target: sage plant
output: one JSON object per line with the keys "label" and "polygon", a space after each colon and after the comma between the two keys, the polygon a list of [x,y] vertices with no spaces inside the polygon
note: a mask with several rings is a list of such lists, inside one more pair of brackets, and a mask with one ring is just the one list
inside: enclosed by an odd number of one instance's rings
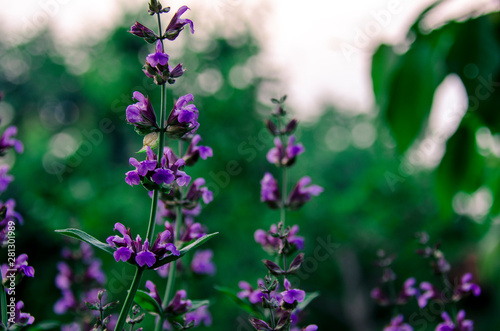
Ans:
{"label": "sage plant", "polygon": [[411,298],[415,298],[420,309],[424,309],[431,300],[440,304],[443,308],[441,315],[443,321],[436,326],[435,331],[473,331],[473,321],[465,319],[465,313],[463,309],[457,312],[458,301],[471,294],[477,297],[481,294],[481,288],[473,280],[473,275],[469,272],[465,273],[458,279],[452,282],[449,277],[451,267],[444,254],[440,249],[440,244],[429,245],[429,237],[426,232],[416,234],[421,247],[415,252],[428,260],[434,275],[438,277],[440,285],[427,281],[420,282],[419,287],[415,278],[411,277],[404,281],[402,288],[398,294],[395,290],[395,282],[397,277],[391,267],[395,256],[387,256],[383,251],[379,251],[379,259],[375,264],[383,269],[380,285],[372,290],[371,297],[379,304],[383,306],[390,306],[394,308],[393,317],[389,325],[385,327],[383,331],[410,331],[414,329],[410,325],[403,322],[404,316],[399,313],[399,307],[408,303]]}
{"label": "sage plant", "polygon": [[268,259],[262,260],[269,273],[263,279],[259,279],[256,288],[243,280],[239,284],[241,291],[237,293],[238,302],[243,305],[251,305],[255,313],[250,319],[251,325],[257,330],[297,330],[314,331],[319,328],[314,324],[303,328],[298,327],[300,313],[312,299],[318,295],[317,293],[307,294],[302,289],[294,288],[287,276],[297,273],[304,259],[304,253],[295,254],[304,248],[304,238],[298,235],[299,225],[290,226],[286,224],[286,216],[287,210],[297,210],[313,197],[319,195],[323,190],[319,185],[311,185],[311,180],[308,176],[302,177],[288,193],[288,169],[296,162],[296,158],[306,150],[301,143],[297,143],[293,133],[297,126],[297,119],[287,120],[284,105],[286,95],[279,100],[271,99],[277,108],[272,114],[272,119],[267,120],[266,125],[269,131],[274,137],[274,146],[267,154],[267,160],[272,164],[276,165],[280,172],[281,189],[279,183],[270,172],[266,172],[261,182],[261,201],[265,203],[272,209],[280,209],[280,220],[275,224],[270,225],[270,230],[266,231],[261,229],[256,230],[254,236],[255,241],[268,253],[272,255],[274,262]]}
{"label": "sage plant", "polygon": [[[191,218],[186,216],[200,210],[200,202],[209,203],[213,197],[201,177],[195,180],[185,171],[185,167],[194,165],[198,160],[213,156],[210,147],[198,145],[202,138],[195,133],[199,127],[198,119],[199,111],[193,102],[194,98],[192,94],[181,96],[175,101],[169,114],[167,116],[167,86],[175,83],[185,72],[182,64],[171,65],[171,60],[166,50],[166,43],[175,40],[186,26],[194,34],[194,23],[190,20],[182,17],[189,8],[185,6],[180,7],[172,17],[164,31],[162,27],[162,16],[170,12],[170,7],[163,7],[158,0],[150,0],[149,5],[149,15],[156,16],[158,33],[138,22],[134,23],[129,32],[155,47],[145,59],[143,70],[144,74],[160,87],[161,99],[158,116],[148,96],[138,91],[132,93],[133,103],[126,108],[126,120],[143,139],[143,147],[138,151],[145,154],[144,159],[132,157],[128,161],[135,169],[128,171],[125,175],[125,183],[131,186],[140,185],[146,189],[151,198],[151,208],[148,222],[144,224],[145,234],[135,234],[123,222],[115,222],[113,229],[117,234],[108,237],[105,243],[78,229],[57,230],[63,234],[82,240],[113,255],[116,262],[127,262],[135,268],[135,274],[117,320],[115,330],[122,331],[127,320],[133,329],[139,322],[137,309],[133,309],[131,317],[129,313],[135,300],[145,310],[157,316],[156,330],[162,330],[170,324],[186,329],[198,323],[205,318],[207,301],[195,302],[187,299],[185,289],[176,290],[175,284],[177,267],[177,260],[215,235],[206,233],[199,224],[190,222]],[[168,270],[168,280],[163,298],[160,297],[155,284],[148,280],[145,285],[149,292],[138,290],[145,270]],[[175,221],[165,223],[162,229],[155,231],[159,207],[175,216]],[[176,152],[174,142],[178,141]]]}
{"label": "sage plant", "polygon": [[[12,330],[24,326],[33,324],[35,318],[28,313],[22,312],[24,305],[23,301],[18,300],[16,292],[16,288],[20,282],[24,277],[34,277],[35,270],[32,266],[28,265],[28,258],[27,254],[18,254],[16,250],[16,234],[17,226],[23,224],[23,219],[21,215],[14,210],[15,206],[15,202],[12,198],[4,202],[0,201],[0,246],[8,261],[0,266],[1,275],[0,302],[0,318],[2,330]],[[18,153],[22,153],[24,148],[23,144],[18,140],[13,137],[17,134],[17,127],[10,126],[5,129],[0,138],[0,157],[3,157],[10,149],[14,149]],[[13,180],[13,176],[7,173],[10,169],[8,165],[0,165],[0,193],[4,192]],[[0,93],[0,103],[3,97],[2,93]]]}

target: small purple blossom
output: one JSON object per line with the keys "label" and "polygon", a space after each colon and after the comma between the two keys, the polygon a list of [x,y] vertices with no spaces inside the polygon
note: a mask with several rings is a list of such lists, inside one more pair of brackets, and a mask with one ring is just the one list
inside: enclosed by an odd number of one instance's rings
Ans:
{"label": "small purple blossom", "polygon": [[23,301],[18,301],[15,306],[15,309],[14,316],[10,315],[9,316],[8,322],[7,329],[10,330],[10,327],[14,325],[19,326],[23,326],[30,325],[34,323],[35,318],[28,313],[25,313],[21,311],[24,307],[24,305]]}
{"label": "small purple blossom", "polygon": [[295,136],[290,134],[286,148],[283,145],[280,138],[276,137],[274,141],[276,147],[272,148],[267,154],[267,160],[271,163],[275,164],[278,166],[290,166],[294,164],[297,156],[306,151],[301,143],[295,145]]}
{"label": "small purple blossom", "polygon": [[[254,290],[252,286],[248,283],[244,281],[240,281],[238,285],[241,290],[242,288],[242,291],[238,292],[237,295],[240,299],[248,298],[248,299],[252,304],[256,304],[261,302],[264,295],[263,294],[261,290],[259,289]],[[263,284],[262,278],[257,281],[259,284]]]}
{"label": "small purple blossom", "polygon": [[171,236],[170,231],[166,230],[158,234],[157,238],[152,245],[147,241],[147,238],[143,244],[141,238],[138,234],[134,241],[131,237],[130,228],[126,228],[122,223],[116,223],[114,229],[118,231],[123,236],[121,237],[117,235],[108,237],[106,241],[111,247],[116,248],[115,252],[113,253],[114,257],[117,262],[121,260],[131,263],[136,264],[141,267],[146,266],[150,268],[166,256],[171,255],[179,256],[180,253],[174,245],[174,244],[168,242]]}
{"label": "small purple blossom", "polygon": [[306,176],[301,178],[297,184],[292,190],[288,196],[287,205],[290,209],[295,210],[299,208],[308,201],[314,196],[318,196],[322,191],[323,193],[323,188],[317,185],[309,185],[311,181],[310,177]]}
{"label": "small purple blossom", "polygon": [[195,274],[205,274],[213,276],[216,271],[216,267],[212,260],[213,256],[213,251],[209,249],[205,250],[200,250],[196,251],[193,257],[191,264],[191,268]]}
{"label": "small purple blossom", "polygon": [[201,198],[205,204],[210,203],[213,199],[213,193],[205,186],[205,180],[202,178],[196,178],[191,185],[186,195],[186,204],[189,204],[193,208],[198,206],[198,202]]}
{"label": "small purple blossom", "polygon": [[[263,249],[267,251],[272,254],[279,252],[283,241],[279,238],[272,235],[278,233],[278,228],[274,223],[268,232],[260,229],[256,230],[254,234],[254,238],[256,242],[262,245]],[[304,237],[296,235],[299,231],[299,225],[295,225],[290,228],[288,233],[287,240],[290,245],[292,250],[296,249],[301,251],[304,247]]]}
{"label": "small purple blossom", "polygon": [[190,103],[194,98],[192,94],[188,94],[180,97],[176,102],[167,120],[167,128],[166,132],[169,137],[176,138],[182,137],[184,135],[189,132],[194,134],[199,126],[198,120],[199,112],[195,105]]}
{"label": "small purple blossom", "polygon": [[389,296],[379,287],[375,287],[370,293],[371,298],[375,300],[379,305],[384,306],[388,305],[390,301],[389,298]]}
{"label": "small purple blossom", "polygon": [[289,304],[293,304],[296,302],[302,302],[305,298],[305,293],[303,290],[297,289],[293,289],[291,288],[291,284],[288,279],[285,278],[284,283],[285,291],[281,292],[282,297],[283,301]]}
{"label": "small purple blossom", "polygon": [[416,296],[418,293],[418,289],[414,287],[416,282],[415,278],[412,277],[407,279],[404,283],[403,288],[399,294],[397,299],[397,303],[400,304],[405,304],[412,296]]}
{"label": "small purple blossom", "polygon": [[77,302],[72,291],[69,289],[64,289],[66,290],[62,290],[62,296],[59,300],[58,299],[54,305],[53,309],[56,314],[60,315],[65,314],[68,310],[77,308]]}
{"label": "small purple blossom", "polygon": [[472,282],[473,277],[471,273],[465,273],[462,277],[460,283],[455,289],[454,300],[458,300],[465,295],[471,292],[472,292],[473,295],[477,297],[481,294],[481,288],[476,284]]}
{"label": "small purple blossom", "polygon": [[156,46],[155,53],[150,54],[146,57],[146,61],[153,67],[157,67],[159,65],[163,66],[167,65],[169,58],[168,54],[164,53],[163,52],[163,47],[162,42],[158,39]]}
{"label": "small purple blossom", "polygon": [[9,228],[15,227],[16,222],[22,225],[23,223],[23,218],[19,213],[14,210],[15,206],[15,200],[10,199],[3,203],[0,200],[0,245],[4,247],[7,243],[8,235]]}
{"label": "small purple blossom", "polygon": [[413,331],[413,329],[409,324],[403,323],[403,319],[404,319],[403,315],[400,314],[395,317],[391,320],[390,324],[383,329],[383,331]]}
{"label": "small purple blossom", "polygon": [[193,311],[186,314],[186,323],[189,323],[193,321],[195,326],[198,326],[202,324],[206,326],[211,326],[212,322],[212,317],[209,311],[208,310],[207,306],[203,306]]}
{"label": "small purple blossom", "polygon": [[144,134],[159,130],[155,113],[151,103],[149,97],[145,97],[141,92],[135,91],[133,94],[133,99],[137,100],[138,102],[134,104],[130,105],[126,108],[126,118],[128,123],[134,125],[139,133]]}
{"label": "small purple blossom", "polygon": [[267,203],[269,207],[275,209],[279,207],[281,203],[281,196],[277,181],[274,178],[271,173],[265,173],[264,178],[260,181],[261,185],[261,201]]}
{"label": "small purple blossom", "polygon": [[188,19],[180,19],[181,15],[189,9],[187,6],[181,6],[178,10],[174,15],[171,20],[167,27],[164,35],[166,39],[172,40],[176,39],[179,34],[183,29],[186,24],[188,24],[190,28],[192,34],[194,34],[194,26],[192,21]]}
{"label": "small purple blossom", "polygon": [[187,295],[185,290],[179,290],[179,292],[178,290],[171,301],[170,301],[165,310],[168,313],[174,315],[182,315],[186,313],[191,308],[192,304],[191,300],[186,299]]}
{"label": "small purple blossom", "polygon": [[431,283],[427,282],[422,282],[420,285],[420,290],[421,288],[424,292],[419,295],[417,299],[418,304],[420,308],[424,308],[427,304],[429,300],[439,297],[439,293],[438,291]]}
{"label": "small purple blossom", "polygon": [[457,315],[457,324],[455,325],[449,315],[444,311],[441,315],[444,321],[436,326],[435,331],[473,331],[473,320],[465,320],[465,310],[460,310]]}
{"label": "small purple blossom", "polygon": [[30,277],[34,277],[35,271],[33,267],[28,265],[28,257],[26,254],[22,254],[16,257],[15,261],[13,265],[3,264],[0,266],[2,277],[3,275],[2,283],[5,284],[10,281],[24,276]]}
{"label": "small purple blossom", "polygon": [[150,43],[154,43],[158,38],[158,36],[150,29],[138,22],[135,22],[131,27],[129,32],[134,35],[144,39],[146,42]]}
{"label": "small purple blossom", "polygon": [[17,127],[13,126],[9,126],[4,132],[0,138],[0,156],[5,154],[7,150],[13,147],[16,151],[16,152],[20,154],[23,153],[24,147],[22,143],[18,140],[11,137],[17,135]]}
{"label": "small purple blossom", "polygon": [[8,175],[7,173],[9,170],[10,169],[8,165],[0,165],[0,193],[1,193],[6,190],[8,186],[13,180],[14,179],[12,175]]}
{"label": "small purple blossom", "polygon": [[186,153],[183,157],[186,163],[186,165],[191,166],[195,164],[199,158],[205,160],[209,157],[213,157],[213,152],[211,148],[207,146],[198,146],[198,143],[202,140],[200,135],[194,135],[187,149]]}

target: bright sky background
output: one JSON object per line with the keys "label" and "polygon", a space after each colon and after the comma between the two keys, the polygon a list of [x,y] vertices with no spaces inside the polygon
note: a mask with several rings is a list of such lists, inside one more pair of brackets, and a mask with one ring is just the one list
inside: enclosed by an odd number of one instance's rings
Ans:
{"label": "bright sky background", "polygon": [[[228,36],[249,26],[253,28],[262,45],[262,54],[242,69],[268,77],[273,81],[265,85],[259,98],[266,103],[271,98],[287,93],[290,108],[307,116],[319,114],[325,105],[332,104],[356,113],[371,113],[374,109],[370,78],[370,57],[374,47],[382,41],[396,43],[404,38],[404,33],[419,12],[434,0],[357,0],[343,1],[311,0],[307,1],[287,0],[187,0],[183,1],[173,0],[163,4],[171,6],[173,11],[185,3],[193,10],[184,15],[195,20],[196,35],[201,42],[207,34],[214,32]],[[18,43],[35,34],[41,26],[48,25],[61,44],[102,38],[123,16],[125,12],[147,10],[147,0],[30,0],[22,1],[0,0],[0,30],[13,43]],[[499,0],[449,0],[441,11],[431,16],[430,22],[442,21],[449,17],[457,17],[469,11],[471,7],[486,11],[500,8]],[[74,51],[75,59],[80,55]]]}

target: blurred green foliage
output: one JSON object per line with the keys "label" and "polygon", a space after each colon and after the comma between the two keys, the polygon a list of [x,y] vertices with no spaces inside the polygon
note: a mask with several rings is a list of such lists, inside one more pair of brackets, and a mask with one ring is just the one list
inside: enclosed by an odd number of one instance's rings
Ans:
{"label": "blurred green foliage", "polygon": [[[306,268],[298,282],[307,292],[320,291],[320,296],[311,303],[304,322],[317,324],[321,330],[360,330],[379,329],[390,320],[390,312],[376,306],[369,296],[381,272],[372,265],[377,248],[398,255],[394,265],[400,284],[411,275],[421,281],[433,279],[430,268],[415,252],[414,232],[427,231],[433,241],[440,241],[455,271],[465,269],[479,274],[483,292],[480,299],[468,298],[464,302],[468,317],[476,320],[476,330],[491,330],[500,327],[498,274],[500,267],[499,227],[490,214],[478,221],[453,212],[452,199],[457,191],[473,192],[483,184],[490,188],[495,199],[491,215],[498,214],[498,158],[491,154],[480,154],[475,140],[477,129],[486,126],[492,134],[498,132],[500,118],[497,114],[499,93],[497,89],[464,117],[457,131],[449,140],[444,158],[436,170],[407,171],[404,153],[420,137],[427,123],[435,89],[449,73],[460,76],[469,95],[474,95],[478,81],[464,76],[464,67],[472,62],[478,68],[477,76],[499,82],[499,44],[498,13],[458,23],[453,22],[427,34],[421,33],[416,23],[409,32],[414,41],[402,55],[384,44],[374,54],[372,72],[375,93],[381,116],[356,115],[327,108],[318,123],[301,123],[296,134],[307,150],[290,171],[290,185],[306,174],[326,190],[297,212],[288,214],[287,224],[298,224],[306,241]],[[126,106],[132,102],[132,92],[136,90],[150,95],[157,109],[160,95],[141,73],[141,56],[149,51],[141,40],[128,34],[125,27],[120,27],[104,41],[86,50],[90,67],[81,74],[71,74],[47,33],[43,33],[24,45],[8,49],[0,43],[0,58],[20,60],[26,67],[16,75],[0,71],[0,89],[6,93],[1,106],[3,116],[19,127],[19,139],[25,144],[25,153],[15,157],[14,180],[3,198],[14,197],[26,221],[17,234],[18,250],[27,253],[36,271],[35,279],[25,279],[18,290],[26,308],[39,321],[60,319],[51,310],[60,293],[53,284],[65,239],[53,231],[60,228],[78,227],[103,241],[111,232],[116,221],[131,227],[133,233],[145,233],[149,212],[149,199],[144,188],[127,186],[123,176],[129,169],[128,160],[141,146],[141,140],[124,120]],[[215,157],[197,164],[189,173],[194,177],[203,176],[214,193],[215,200],[204,209],[198,220],[220,235],[205,245],[214,250],[217,275],[213,278],[190,278],[178,284],[189,288],[188,295],[194,299],[211,298],[214,323],[210,330],[251,330],[243,324],[248,318],[229,299],[214,289],[215,285],[236,289],[239,280],[246,280],[253,284],[266,273],[261,261],[266,255],[252,239],[257,228],[266,229],[279,218],[278,212],[269,210],[260,202],[260,180],[266,171],[277,173],[266,161],[265,154],[272,144],[272,137],[264,130],[263,121],[271,110],[271,103],[259,104],[257,94],[264,77],[257,77],[245,88],[233,86],[229,77],[232,67],[244,65],[260,49],[250,35],[240,36],[248,41],[236,44],[214,37],[201,52],[192,51],[196,36],[190,38],[186,34],[181,38],[189,38],[180,59],[189,70],[169,91],[169,108],[176,97],[192,92],[199,110],[203,143],[213,148]],[[110,300],[123,300],[134,269],[123,263],[115,263],[111,256],[95,252],[104,262]],[[222,83],[212,94],[201,87],[199,77],[203,74],[221,75]],[[373,140],[361,146],[355,142],[360,128],[375,129]],[[429,331],[440,319],[440,310],[426,318]],[[152,272],[144,277],[154,279],[162,292],[165,282]],[[404,309],[407,316],[418,309],[414,303]],[[331,241],[336,249],[326,249]]]}

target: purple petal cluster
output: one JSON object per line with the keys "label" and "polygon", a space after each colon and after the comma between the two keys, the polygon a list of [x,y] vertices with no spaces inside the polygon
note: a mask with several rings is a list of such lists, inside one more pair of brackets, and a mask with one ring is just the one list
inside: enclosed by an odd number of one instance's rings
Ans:
{"label": "purple petal cluster", "polygon": [[473,331],[473,321],[465,319],[465,310],[460,310],[457,315],[456,319],[458,323],[455,325],[453,321],[447,313],[445,312],[442,313],[443,322],[437,325],[435,331]]}
{"label": "purple petal cluster", "polygon": [[8,175],[7,173],[10,169],[8,165],[0,165],[0,193],[1,193],[6,190],[8,186],[13,180],[14,179],[12,175]]}
{"label": "purple petal cluster", "polygon": [[32,325],[34,322],[35,318],[28,313],[23,312],[20,310],[24,309],[24,305],[23,301],[18,301],[15,306],[15,310],[13,313],[13,317],[9,311],[8,316],[8,322],[7,329],[10,330],[10,327],[15,325],[17,326],[21,326]]}
{"label": "purple petal cluster", "polygon": [[184,13],[189,9],[187,6],[181,6],[178,10],[174,15],[166,29],[164,36],[169,40],[175,40],[179,34],[183,29],[186,24],[188,24],[190,28],[192,34],[194,34],[194,26],[192,21],[188,19],[182,19],[181,16]]}
{"label": "purple petal cluster", "polygon": [[440,297],[440,293],[431,283],[427,282],[423,282],[420,284],[420,288],[423,292],[418,296],[417,301],[420,308],[424,308],[427,304],[429,300],[434,299]]}
{"label": "purple petal cluster", "polygon": [[190,322],[194,322],[194,326],[199,326],[202,324],[207,327],[211,326],[212,322],[212,317],[207,307],[208,306],[203,306],[193,311],[186,314],[186,324],[189,324]]}
{"label": "purple petal cluster", "polygon": [[261,201],[267,203],[270,208],[275,209],[280,207],[281,201],[281,196],[277,181],[274,178],[271,173],[266,172],[263,178],[260,183],[261,183]]}
{"label": "purple petal cluster", "polygon": [[[272,235],[278,233],[278,228],[274,223],[268,232],[261,229],[256,230],[254,234],[254,238],[256,242],[262,245],[263,249],[273,254],[279,252],[282,245],[282,240],[279,238]],[[295,225],[290,228],[287,239],[288,243],[292,246],[292,249],[302,250],[304,247],[304,237],[296,235],[299,231],[299,225]]]}
{"label": "purple petal cluster", "polygon": [[216,272],[216,267],[212,260],[213,256],[213,251],[209,249],[205,250],[200,250],[196,251],[193,257],[191,264],[191,268],[194,273],[199,274],[204,274],[213,276]]}
{"label": "purple petal cluster", "polygon": [[290,305],[304,301],[305,297],[305,293],[303,290],[297,289],[292,289],[291,285],[288,279],[285,278],[284,283],[285,291],[281,292],[282,298],[283,301]]}
{"label": "purple petal cluster", "polygon": [[416,279],[412,277],[410,278],[409,278],[404,282],[403,287],[397,298],[397,304],[401,305],[407,303],[411,297],[416,296],[417,296],[418,292],[418,290],[416,287],[415,289]]}
{"label": "purple petal cluster", "polygon": [[413,331],[413,329],[410,325],[403,322],[404,318],[403,315],[398,315],[392,319],[389,325],[384,328],[383,331]]}
{"label": "purple petal cluster", "polygon": [[[262,302],[263,295],[262,291],[258,288],[254,290],[252,286],[247,282],[243,281],[240,281],[238,285],[239,287],[242,291],[238,292],[237,295],[240,299],[248,298],[248,299],[252,304],[256,304]],[[259,285],[263,285],[263,280],[259,278],[258,283]]]}
{"label": "purple petal cluster", "polygon": [[141,92],[135,91],[133,94],[133,99],[137,100],[138,102],[134,104],[130,105],[126,108],[126,119],[128,123],[134,125],[141,134],[147,134],[147,133],[159,130],[159,126],[158,126],[155,112],[149,99],[149,97],[145,97]]}
{"label": "purple petal cluster", "polygon": [[146,160],[140,162],[134,158],[129,158],[129,164],[133,166],[137,169],[127,172],[126,175],[125,182],[131,186],[138,185],[145,182],[146,178],[149,182],[153,182],[160,187],[165,184],[167,185],[176,181],[179,186],[187,185],[192,178],[179,168],[185,165],[184,159],[177,159],[169,148],[165,148],[161,161],[160,167],[158,167],[157,158],[149,146],[146,147],[147,155]]}
{"label": "purple petal cluster", "polygon": [[465,273],[462,277],[460,283],[456,286],[454,295],[453,299],[458,300],[469,293],[472,293],[475,297],[479,296],[481,294],[481,290],[480,286],[472,282],[473,278],[472,274],[470,273]]}
{"label": "purple petal cluster", "polygon": [[198,178],[194,180],[187,192],[186,195],[184,204],[190,206],[196,207],[200,203],[198,202],[201,198],[205,204],[210,203],[213,199],[213,192],[208,189],[205,185],[205,180],[202,178]]}
{"label": "purple petal cluster", "polygon": [[7,264],[2,264],[0,268],[2,276],[3,276],[2,283],[5,284],[10,281],[23,276],[34,277],[35,271],[33,267],[28,265],[28,257],[26,254],[22,254],[15,258],[15,263],[11,266]]}
{"label": "purple petal cluster", "polygon": [[287,147],[284,147],[279,137],[274,138],[274,143],[276,147],[272,148],[267,154],[267,160],[271,163],[275,164],[278,166],[284,166],[288,167],[294,164],[297,156],[303,153],[305,150],[301,143],[295,144],[295,135],[290,135],[288,139]]}
{"label": "purple petal cluster", "polygon": [[162,85],[167,82],[171,84],[175,83],[175,79],[183,75],[184,71],[182,64],[178,64],[173,69],[168,63],[169,59],[169,55],[163,52],[162,42],[158,40],[156,45],[155,52],[150,54],[146,58],[146,62],[143,71],[146,76],[153,79],[157,85]]}
{"label": "purple petal cluster", "polygon": [[4,218],[0,220],[0,245],[3,246],[7,244],[9,228],[14,229],[16,224],[23,224],[23,218],[19,213],[14,210],[15,206],[15,200],[10,199],[3,203],[0,200],[0,218]]}
{"label": "purple petal cluster", "polygon": [[23,153],[24,147],[22,143],[18,140],[11,137],[17,135],[17,127],[13,126],[9,126],[4,132],[0,138],[0,156],[5,154],[8,149],[13,148],[15,149],[17,153]]}
{"label": "purple petal cluster", "polygon": [[189,94],[180,97],[176,102],[167,120],[167,135],[172,138],[178,138],[183,136],[188,132],[192,134],[196,132],[196,131],[199,126],[198,120],[199,112],[196,106],[190,103],[194,100],[193,94]]}
{"label": "purple petal cluster", "polygon": [[[176,292],[176,293],[165,309],[165,311],[167,314],[176,316],[185,314],[189,309],[192,305],[191,300],[186,299],[187,295],[185,290],[180,290]],[[150,297],[158,303],[161,308],[162,304],[162,300],[156,286],[153,282],[148,280],[145,285],[146,289],[148,289]]]}
{"label": "purple petal cluster", "polygon": [[187,166],[191,166],[195,164],[199,158],[205,160],[209,157],[213,157],[213,152],[211,147],[205,146],[198,146],[198,143],[202,140],[200,135],[194,135],[187,149],[186,154],[182,157],[185,161]]}
{"label": "purple petal cluster", "polygon": [[322,191],[323,193],[323,188],[317,185],[310,185],[311,181],[310,177],[306,176],[301,178],[294,188],[293,188],[288,197],[287,205],[290,209],[295,210],[301,207],[302,205],[311,200],[312,196],[318,196]]}
{"label": "purple petal cluster", "polygon": [[158,261],[171,254],[178,256],[180,253],[174,245],[174,244],[168,242],[171,236],[170,231],[166,230],[158,234],[157,238],[151,246],[147,239],[143,243],[141,238],[138,234],[135,240],[132,240],[130,228],[126,228],[122,223],[116,223],[113,231],[117,231],[123,236],[121,237],[117,235],[108,237],[106,241],[112,247],[117,249],[113,254],[116,261],[121,261],[132,263],[142,267],[146,266],[151,268]]}
{"label": "purple petal cluster", "polygon": [[138,22],[135,22],[131,27],[129,32],[134,35],[144,39],[145,41],[149,43],[153,43],[158,40],[158,36],[150,29]]}

